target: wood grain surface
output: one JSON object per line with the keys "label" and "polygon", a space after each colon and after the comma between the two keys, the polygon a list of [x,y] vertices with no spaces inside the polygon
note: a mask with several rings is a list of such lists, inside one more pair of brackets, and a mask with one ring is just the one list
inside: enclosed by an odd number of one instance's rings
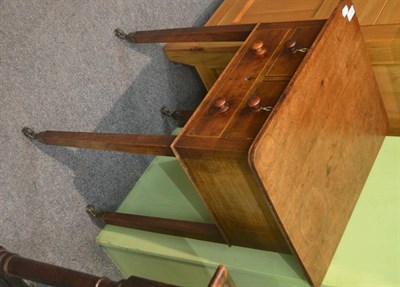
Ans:
{"label": "wood grain surface", "polygon": [[35,137],[38,141],[44,144],[93,149],[143,154],[149,154],[167,156],[174,156],[170,146],[176,136],[171,135],[151,135],[129,134],[96,133],[86,132],[47,131],[46,131],[37,134]]}
{"label": "wood grain surface", "polygon": [[[376,76],[379,88],[384,99],[385,106],[388,112],[389,126],[388,135],[400,135],[400,82],[400,0],[375,0],[371,1],[355,0],[354,5],[362,28],[362,32],[368,49],[368,53]],[[327,19],[339,1],[335,0],[300,0],[296,1],[288,0],[279,1],[265,0],[225,0],[209,20],[207,26],[265,22],[292,21],[311,19]],[[170,44],[165,46],[164,50],[170,60],[195,66],[206,88],[210,89],[241,44],[237,43],[189,43],[184,44]]]}
{"label": "wood grain surface", "polygon": [[106,224],[110,224],[123,227],[170,235],[196,239],[219,243],[226,243],[224,239],[216,225],[212,224],[179,220],[173,219],[154,217],[139,215],[122,213],[112,212],[100,212],[95,216],[101,219]]}
{"label": "wood grain surface", "polygon": [[[260,105],[273,107],[280,98],[290,79],[304,57],[304,53],[292,53],[286,46],[287,41],[296,39],[299,47],[310,47],[326,21],[307,21],[300,22],[261,24],[256,27],[234,57],[178,136],[173,145],[174,153],[180,161],[229,244],[288,253],[288,246],[283,237],[266,199],[248,165],[248,151],[253,140],[271,112],[262,110],[255,113],[247,103],[255,96],[260,97]],[[229,107],[222,112],[215,108],[215,102],[223,98]],[[259,49],[265,49],[265,52],[259,53]]]}
{"label": "wood grain surface", "polygon": [[341,15],[341,10],[344,5],[352,5],[350,1],[344,1],[326,25],[291,81],[272,114],[260,132],[251,149],[249,160],[275,212],[293,251],[299,259],[313,285],[319,286],[323,279],[380,147],[387,130],[387,117],[356,17],[349,21]]}
{"label": "wood grain surface", "polygon": [[254,177],[247,163],[247,153],[231,152],[215,152],[211,153],[207,150],[198,150],[194,153],[191,149],[180,146],[176,146],[180,161],[196,188],[200,196],[221,230],[230,245],[240,246],[286,253],[291,253],[272,214],[264,195],[260,190]]}
{"label": "wood grain surface", "polygon": [[137,43],[148,43],[183,42],[204,42],[227,41],[244,41],[255,26],[255,24],[244,24],[240,25],[234,25],[214,26],[198,27],[182,28],[158,30],[138,31],[128,34],[127,38],[130,42]]}

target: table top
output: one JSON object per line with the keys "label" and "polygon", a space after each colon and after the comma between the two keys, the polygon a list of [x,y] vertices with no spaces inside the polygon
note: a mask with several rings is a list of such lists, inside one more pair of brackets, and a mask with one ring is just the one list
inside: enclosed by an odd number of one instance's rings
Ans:
{"label": "table top", "polygon": [[[234,245],[284,252],[288,249],[298,258],[310,281],[316,286],[320,285],[329,266],[341,237],[387,131],[388,123],[387,116],[368,56],[352,1],[342,1],[327,21],[295,22],[257,25],[238,51],[171,146],[178,159],[184,167],[228,242]],[[252,113],[247,103],[251,95],[271,76],[287,77],[287,86],[275,101],[270,114],[263,119]],[[299,42],[307,39],[312,41],[305,47],[310,47],[293,76],[289,73],[283,75],[274,73],[291,64],[295,56],[288,48],[282,49],[283,43],[295,40]],[[244,166],[249,162],[261,188],[251,181],[251,174]],[[267,82],[263,97],[273,83]],[[246,80],[246,75],[252,75],[255,80]],[[298,31],[306,31],[300,38]],[[314,27],[316,38],[311,36]]]}
{"label": "table top", "polygon": [[314,285],[320,285],[338,244],[386,133],[388,124],[386,113],[367,53],[356,16],[343,15],[342,10],[353,7],[351,1],[343,1],[325,25],[286,89],[282,97],[259,133],[250,151],[249,161],[260,182],[293,251],[298,257]]}

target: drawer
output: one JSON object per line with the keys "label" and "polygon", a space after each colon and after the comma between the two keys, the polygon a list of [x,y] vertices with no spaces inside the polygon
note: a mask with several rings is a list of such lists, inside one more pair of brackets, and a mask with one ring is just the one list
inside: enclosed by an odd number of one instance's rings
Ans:
{"label": "drawer", "polygon": [[198,111],[195,122],[190,124],[187,131],[187,135],[197,136],[220,137],[223,133],[231,119],[235,116],[236,112],[241,108],[248,95],[255,87],[256,78],[268,67],[276,56],[277,47],[282,43],[290,30],[289,28],[282,28],[280,29],[264,29],[256,31],[245,43],[222,74],[203,102]]}
{"label": "drawer", "polygon": [[[264,124],[271,112],[259,108],[264,107],[274,106],[287,86],[289,80],[277,80],[269,79],[260,83],[254,93],[252,93],[248,99],[242,103],[238,112],[227,129],[224,135],[225,138],[241,138],[250,139],[255,138],[263,124]],[[258,107],[249,107],[250,100],[254,100],[255,99],[259,99]]]}
{"label": "drawer", "polygon": [[[310,24],[305,22],[303,26],[293,27],[273,27],[263,26],[250,36],[224,71],[199,108],[194,121],[189,124],[186,132],[188,136],[237,138],[250,139],[255,137],[270,113],[263,111],[255,113],[248,107],[248,100],[254,96],[260,98],[260,105],[267,106],[273,106],[279,98],[290,79],[297,69],[306,54],[300,51],[293,52],[293,49],[310,48],[321,29],[322,22]],[[286,44],[291,41],[295,41],[295,47],[291,50]],[[269,80],[274,78],[279,80]]]}
{"label": "drawer", "polygon": [[[285,47],[281,52],[278,58],[274,64],[271,68],[267,73],[268,76],[278,76],[282,77],[287,76],[292,76],[295,72],[302,61],[306,54],[306,53],[300,51],[293,53],[289,48]],[[300,49],[303,48],[310,48],[313,43],[318,35],[322,27],[314,26],[310,26],[308,27],[299,27],[295,29],[291,37],[290,36],[290,41],[295,41],[296,45],[296,48]]]}

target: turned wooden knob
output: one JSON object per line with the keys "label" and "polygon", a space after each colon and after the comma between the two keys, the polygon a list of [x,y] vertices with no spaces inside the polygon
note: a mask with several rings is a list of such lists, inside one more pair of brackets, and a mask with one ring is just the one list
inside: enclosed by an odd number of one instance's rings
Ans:
{"label": "turned wooden knob", "polygon": [[261,108],[260,101],[261,103],[261,98],[257,96],[253,96],[248,100],[247,104],[250,109],[252,112],[256,112],[260,111],[262,107]]}
{"label": "turned wooden knob", "polygon": [[295,40],[289,40],[286,44],[286,46],[289,51],[293,53],[296,53],[297,49],[297,44]]}
{"label": "turned wooden knob", "polygon": [[267,51],[265,47],[264,48],[264,43],[261,41],[257,41],[252,44],[251,49],[254,50],[257,55],[261,55],[265,53]]}
{"label": "turned wooden knob", "polygon": [[217,113],[222,113],[228,110],[229,106],[225,98],[216,98],[213,104],[213,108],[217,111],[219,112]]}

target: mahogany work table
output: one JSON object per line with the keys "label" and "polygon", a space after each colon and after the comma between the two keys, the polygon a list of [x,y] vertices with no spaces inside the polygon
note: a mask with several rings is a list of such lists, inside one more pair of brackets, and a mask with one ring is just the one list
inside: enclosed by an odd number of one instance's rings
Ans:
{"label": "mahogany work table", "polygon": [[253,24],[140,32],[122,36],[133,42],[230,41],[245,41],[178,136],[136,135],[122,135],[47,131],[36,134],[28,130],[26,134],[44,143],[49,144],[162,155],[175,155],[183,167],[215,221],[215,225],[209,224],[187,225],[176,220],[173,225],[183,230],[180,234],[170,230],[165,219],[153,220],[149,218],[88,210],[108,223],[148,230],[153,230],[143,224],[157,226],[159,232],[278,252],[290,253],[297,257],[312,285],[320,286],[387,131],[387,117],[366,50],[352,3],[346,0],[340,3],[328,20]]}

